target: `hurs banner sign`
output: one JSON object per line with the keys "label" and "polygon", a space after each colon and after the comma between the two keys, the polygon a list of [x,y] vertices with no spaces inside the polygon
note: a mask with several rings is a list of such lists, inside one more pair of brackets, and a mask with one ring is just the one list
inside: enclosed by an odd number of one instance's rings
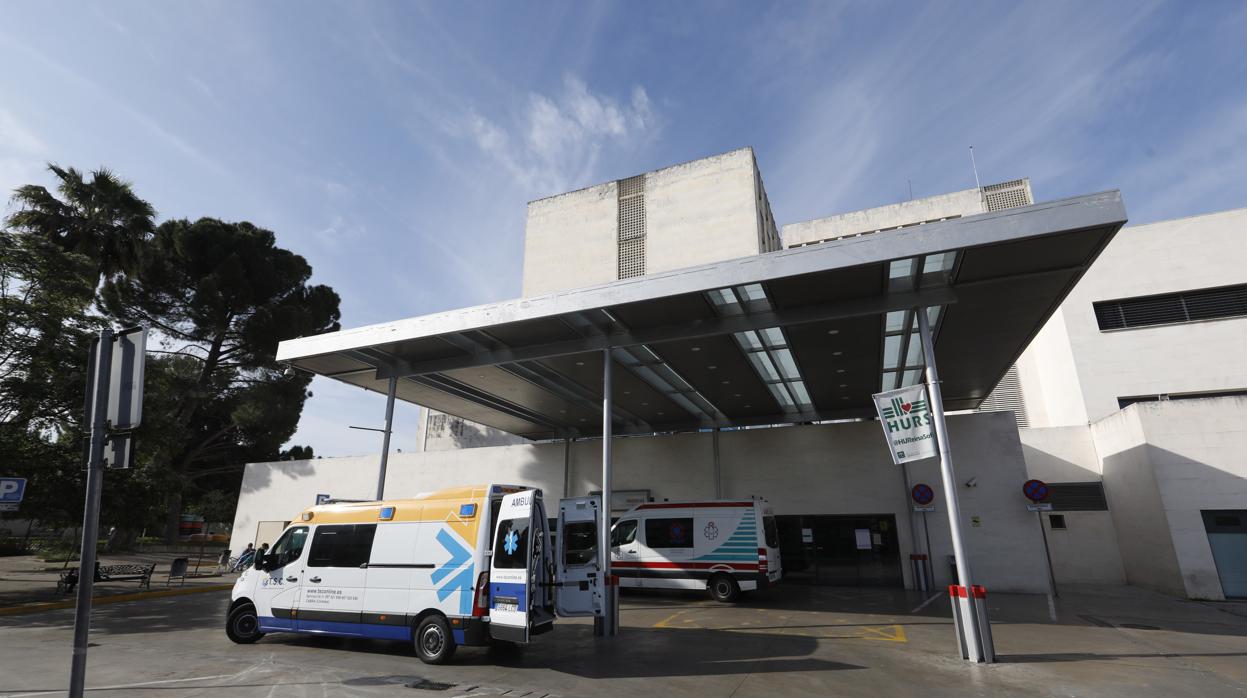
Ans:
{"label": "hurs banner sign", "polygon": [[925,386],[919,384],[912,386],[879,393],[873,396],[880,420],[895,464],[900,464],[937,455],[932,413]]}

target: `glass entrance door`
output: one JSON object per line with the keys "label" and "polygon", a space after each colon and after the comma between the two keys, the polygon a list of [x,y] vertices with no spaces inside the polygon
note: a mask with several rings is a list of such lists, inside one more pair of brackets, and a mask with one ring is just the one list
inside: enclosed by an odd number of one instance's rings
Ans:
{"label": "glass entrance door", "polygon": [[777,517],[781,535],[781,554],[785,579],[791,582],[843,586],[904,587],[894,515],[822,515]]}
{"label": "glass entrance door", "polygon": [[1225,598],[1247,598],[1247,510],[1215,510],[1202,513],[1214,560]]}

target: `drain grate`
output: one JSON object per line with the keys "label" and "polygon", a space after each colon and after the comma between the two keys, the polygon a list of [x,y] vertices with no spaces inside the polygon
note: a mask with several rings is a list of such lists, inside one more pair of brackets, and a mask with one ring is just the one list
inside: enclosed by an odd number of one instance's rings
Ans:
{"label": "drain grate", "polygon": [[433,691],[446,691],[456,686],[458,684],[433,681],[422,677],[415,677],[415,679],[405,684],[409,688]]}

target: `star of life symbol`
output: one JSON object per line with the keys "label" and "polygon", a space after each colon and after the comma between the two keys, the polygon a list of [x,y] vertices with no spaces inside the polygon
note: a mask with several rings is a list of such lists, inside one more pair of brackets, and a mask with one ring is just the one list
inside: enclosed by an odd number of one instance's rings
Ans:
{"label": "star of life symbol", "polygon": [[715,540],[719,534],[718,528],[713,521],[706,523],[703,532],[704,536],[709,540]]}
{"label": "star of life symbol", "polygon": [[511,531],[504,537],[504,550],[509,555],[515,553],[518,548],[518,536],[515,531]]}

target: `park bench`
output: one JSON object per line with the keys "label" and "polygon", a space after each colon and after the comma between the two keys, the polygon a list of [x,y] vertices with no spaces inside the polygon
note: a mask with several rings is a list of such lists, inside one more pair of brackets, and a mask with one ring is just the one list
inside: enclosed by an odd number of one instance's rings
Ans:
{"label": "park bench", "polygon": [[[95,582],[132,581],[138,581],[140,587],[150,588],[150,580],[156,566],[156,562],[149,565],[141,564],[126,564],[102,565],[96,564]],[[72,593],[78,582],[78,568],[70,568],[61,573],[57,586],[58,592],[67,594]]]}

